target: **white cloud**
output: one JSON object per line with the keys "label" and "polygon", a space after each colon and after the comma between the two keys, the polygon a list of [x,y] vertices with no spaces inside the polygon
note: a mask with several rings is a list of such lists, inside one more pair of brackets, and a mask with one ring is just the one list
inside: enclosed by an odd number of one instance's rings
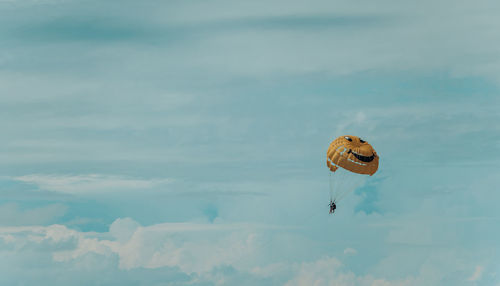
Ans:
{"label": "white cloud", "polygon": [[[177,267],[185,273],[208,273],[215,267],[226,265],[240,266],[246,264],[245,260],[253,255],[259,242],[258,229],[262,227],[257,225],[239,225],[227,224],[223,225],[187,223],[168,223],[142,227],[132,219],[117,219],[111,226],[109,233],[100,234],[75,231],[61,225],[53,225],[46,227],[6,227],[0,228],[0,237],[3,241],[16,247],[22,244],[38,244],[49,242],[55,245],[52,253],[54,261],[61,262],[69,262],[80,259],[89,254],[96,254],[108,257],[118,256],[119,260],[119,267],[123,269]],[[68,249],[58,250],[56,244],[73,241],[75,246]]]}
{"label": "white cloud", "polygon": [[[432,255],[425,255],[424,263],[418,264],[413,268],[418,270],[414,275],[404,274],[399,267],[403,260],[418,257],[406,254],[392,254],[376,264],[381,266],[362,274],[353,272],[339,258],[328,256],[300,263],[281,258],[272,262],[266,254],[277,253],[282,240],[271,239],[271,245],[263,241],[263,225],[229,224],[171,223],[142,226],[130,218],[123,218],[115,221],[110,227],[110,231],[105,233],[81,232],[70,229],[63,225],[12,227],[0,227],[0,252],[5,258],[13,248],[16,256],[35,261],[39,258],[36,253],[47,253],[54,264],[46,264],[46,270],[63,265],[77,269],[82,268],[99,273],[88,264],[95,260],[114,269],[114,275],[129,273],[142,269],[176,269],[188,277],[187,283],[209,281],[219,285],[229,285],[237,275],[246,275],[257,281],[268,281],[270,285],[305,286],[405,286],[436,285],[462,285],[467,281],[478,281],[482,276],[485,268],[481,265],[476,267],[474,273],[469,277],[462,275],[468,269],[459,256],[454,255],[452,251],[445,252],[438,250]],[[358,251],[346,247],[343,254],[353,254]]]}
{"label": "white cloud", "polygon": [[326,257],[315,261],[301,264],[298,268],[295,277],[285,284],[287,286],[308,286],[312,285],[319,286],[353,286],[357,285],[362,286],[402,286],[413,285],[411,279],[407,279],[391,281],[373,277],[369,275],[363,276],[356,276],[353,272],[343,269],[342,263],[338,259],[331,257]]}
{"label": "white cloud", "polygon": [[123,242],[128,241],[139,227],[141,227],[139,223],[130,218],[118,218],[111,224],[109,232],[112,236],[116,238],[119,242]]}
{"label": "white cloud", "polygon": [[150,189],[163,186],[172,182],[172,179],[141,179],[129,178],[121,176],[102,175],[98,174],[80,175],[57,175],[34,174],[30,175],[25,175],[12,178],[17,181],[33,184],[42,189],[52,191],[70,194],[86,194],[100,192],[107,192],[131,190],[141,190]]}

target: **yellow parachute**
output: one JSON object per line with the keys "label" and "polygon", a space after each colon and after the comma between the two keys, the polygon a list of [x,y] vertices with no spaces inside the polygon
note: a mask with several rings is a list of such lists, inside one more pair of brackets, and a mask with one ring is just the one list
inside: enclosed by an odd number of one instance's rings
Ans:
{"label": "yellow parachute", "polygon": [[352,191],[364,181],[363,175],[372,175],[377,171],[379,163],[379,158],[373,147],[367,142],[356,136],[348,135],[341,136],[332,141],[327,151],[327,165],[330,170],[330,199],[335,202],[340,200],[347,194]]}

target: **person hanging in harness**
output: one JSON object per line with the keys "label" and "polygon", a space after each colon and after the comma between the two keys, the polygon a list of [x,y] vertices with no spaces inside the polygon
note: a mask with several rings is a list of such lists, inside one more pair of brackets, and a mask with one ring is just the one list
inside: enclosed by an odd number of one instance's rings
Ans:
{"label": "person hanging in harness", "polygon": [[335,212],[336,206],[335,201],[333,200],[331,200],[329,205],[330,209],[329,213],[332,214]]}

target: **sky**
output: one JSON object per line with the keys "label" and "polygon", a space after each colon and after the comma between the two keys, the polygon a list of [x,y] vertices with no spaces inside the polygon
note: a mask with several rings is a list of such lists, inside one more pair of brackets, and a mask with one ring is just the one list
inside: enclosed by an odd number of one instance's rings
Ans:
{"label": "sky", "polygon": [[[0,285],[76,286],[80,285],[161,286],[170,285],[401,286],[426,285],[500,286],[500,216],[498,212],[500,176],[500,26],[498,1],[372,1],[276,0],[258,1],[0,0]],[[330,141],[341,135],[358,135],[370,143],[380,156],[379,171],[339,203],[335,215],[328,215],[329,177],[325,154]]]}

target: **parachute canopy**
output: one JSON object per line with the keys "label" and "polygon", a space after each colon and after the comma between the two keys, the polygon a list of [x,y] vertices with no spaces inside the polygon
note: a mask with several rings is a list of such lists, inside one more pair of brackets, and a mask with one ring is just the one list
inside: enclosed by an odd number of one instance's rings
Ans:
{"label": "parachute canopy", "polygon": [[347,136],[341,136],[332,141],[327,151],[327,165],[331,172],[335,172],[339,167],[354,173],[361,174],[372,175],[377,171],[379,162],[379,157],[371,145],[357,136],[345,135]]}

